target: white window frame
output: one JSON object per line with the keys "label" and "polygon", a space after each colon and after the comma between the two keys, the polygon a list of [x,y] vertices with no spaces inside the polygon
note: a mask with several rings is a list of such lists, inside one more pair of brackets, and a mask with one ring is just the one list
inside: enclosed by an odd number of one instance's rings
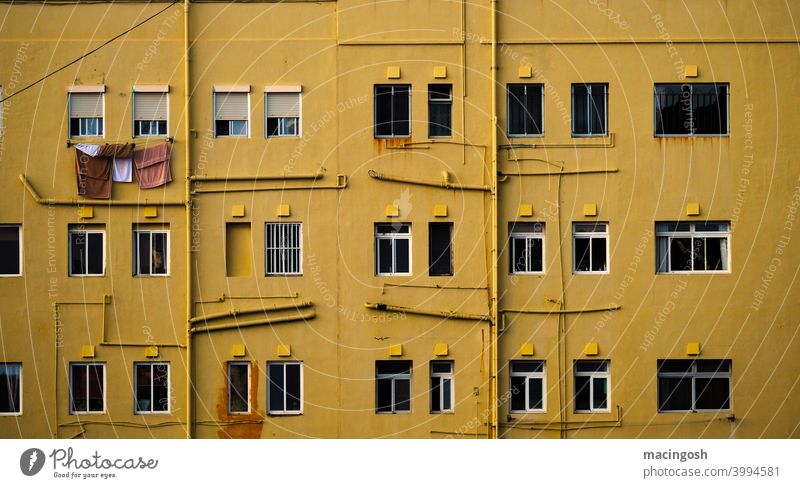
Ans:
{"label": "white window frame", "polygon": [[[107,369],[105,363],[97,362],[70,362],[69,365],[69,413],[73,415],[100,414],[106,413],[107,407]],[[73,410],[73,398],[72,394],[73,374],[73,366],[79,366],[87,368],[90,366],[101,366],[103,373],[103,389],[102,393],[103,405],[103,409],[99,411],[90,410],[82,411]],[[87,395],[89,387],[88,385],[89,379],[88,370],[87,372]],[[87,409],[88,407],[88,400],[87,402]]]}
{"label": "white window frame", "polygon": [[[274,416],[299,415],[303,414],[304,402],[304,369],[302,361],[268,361],[266,374],[267,380],[267,411],[269,415]],[[299,365],[300,379],[300,389],[299,396],[300,408],[297,410],[291,410],[285,409],[287,392],[286,385],[286,365]],[[284,406],[284,410],[272,410],[269,401],[271,379],[270,374],[270,367],[274,365],[281,365],[283,373],[283,384]]]}
{"label": "white window frame", "polygon": [[[610,371],[610,360],[596,359],[586,360],[584,362],[593,361],[599,361],[604,363],[605,367],[605,371],[581,372],[577,371],[577,365],[585,360],[577,360],[573,365],[573,402],[576,402],[577,390],[577,385],[574,379],[578,377],[589,377],[589,404],[590,408],[587,410],[578,410],[575,405],[575,413],[606,413],[610,412],[611,402],[611,395],[612,389]],[[596,408],[594,405],[594,378],[606,378],[606,408]]]}
{"label": "white window frame", "polygon": [[[706,137],[730,137],[730,121],[731,117],[730,96],[730,83],[726,82],[701,82],[685,83],[654,83],[653,88],[653,133],[654,137],[663,138],[683,138]],[[692,88],[697,85],[726,85],[726,124],[725,133],[721,134],[697,134],[693,132],[685,134],[660,134],[657,132],[658,122],[658,102],[657,104],[658,96],[657,89],[661,86],[669,86],[671,85],[680,86],[687,85]],[[692,101],[693,92],[690,92],[690,105]],[[692,117],[694,117],[694,108],[692,108]]]}
{"label": "white window frame", "polygon": [[[68,130],[69,138],[95,137],[104,138],[105,126],[105,91],[72,91],[68,93]],[[72,96],[76,94],[92,94],[99,95],[101,99],[103,117],[74,117],[79,120],[79,134],[72,134],[72,121],[73,117],[71,117]],[[91,119],[100,119],[102,127],[98,134],[84,134],[82,129],[84,122]]]}
{"label": "white window frame", "polygon": [[[7,362],[0,362],[0,365],[7,367],[10,365],[14,366],[18,366],[19,370],[19,381],[18,404],[18,412],[0,412],[0,417],[7,416],[21,416],[23,413],[23,370],[23,366],[21,362],[16,362],[11,361]],[[0,385],[0,388],[4,388],[4,385]]]}
{"label": "white window frame", "polygon": [[19,273],[15,274],[0,274],[0,278],[18,277],[22,276],[23,272],[23,250],[24,248],[23,243],[22,224],[0,224],[0,228],[16,227],[18,230],[19,254]]}
{"label": "white window frame", "polygon": [[[170,262],[172,253],[170,249],[170,234],[169,230],[151,229],[134,229],[134,266],[135,276],[140,277],[166,277],[170,276],[171,263]],[[165,261],[165,273],[153,273],[152,270],[147,273],[142,273],[140,266],[140,258],[139,254],[140,250],[139,245],[139,234],[149,234],[149,240],[151,252],[153,247],[153,234],[165,234],[165,244],[167,251],[167,258]],[[152,268],[152,261],[148,260],[151,266]]]}
{"label": "white window frame", "polygon": [[[404,223],[381,222],[374,225],[374,236],[375,276],[411,276],[413,268],[412,228],[411,223],[402,222]],[[396,272],[397,266],[397,248],[394,242],[392,242],[392,255],[391,257],[392,271],[387,273],[380,273],[380,248],[379,241],[384,240],[396,241],[402,239],[408,241],[408,272]],[[379,232],[379,226],[393,226],[391,225],[402,226],[408,226],[408,233],[402,233],[400,232],[390,233]]]}
{"label": "white window frame", "polygon": [[[251,413],[252,407],[252,402],[250,397],[251,383],[251,363],[246,361],[231,361],[227,363],[227,369],[226,384],[228,400],[228,414],[233,415],[246,415]],[[231,369],[232,366],[245,366],[247,371],[246,376],[247,380],[246,395],[247,410],[240,412],[234,412],[231,405],[232,395],[231,396],[232,388],[230,379]]]}
{"label": "white window frame", "polygon": [[[572,243],[573,247],[573,274],[610,274],[610,240],[607,222],[573,222],[573,239]],[[605,248],[606,252],[606,269],[599,271],[592,270],[593,252],[592,254],[593,241],[601,239],[605,240],[606,244]],[[577,269],[578,262],[577,247],[576,243],[577,239],[589,239],[589,271],[581,271]],[[596,226],[601,225],[605,225],[605,231],[577,231],[576,227],[583,224],[594,225]]]}
{"label": "white window frame", "polygon": [[[211,93],[213,94],[212,105],[212,111],[214,123],[214,138],[249,138],[251,133],[250,115],[251,111],[250,91],[245,92],[237,90],[223,91],[222,90],[218,91],[216,89]],[[245,93],[247,97],[247,113],[245,119],[235,119],[227,120],[229,129],[227,135],[218,134],[216,126],[218,120],[216,119],[217,113],[216,97],[218,93],[222,94],[239,93]],[[230,122],[244,121],[246,125],[246,134],[232,134],[230,128],[231,127]]]}
{"label": "white window frame", "polygon": [[[431,397],[433,396],[434,382],[438,382],[439,386],[439,410],[433,410],[433,398],[431,398],[431,406],[430,413],[434,414],[447,413],[454,413],[455,409],[455,384],[454,361],[450,360],[436,360],[431,362],[430,368],[431,384],[430,391]],[[446,378],[450,381],[450,408],[447,409],[443,408],[446,397],[442,386]],[[433,372],[433,365],[449,365],[450,372]]]}
{"label": "white window frame", "polygon": [[[298,138],[302,136],[301,128],[302,114],[303,106],[302,108],[303,98],[300,90],[292,88],[293,89],[266,89],[264,93],[264,130],[265,138],[292,137]],[[296,94],[298,98],[298,117],[270,117],[267,115],[268,111],[268,102],[270,94],[277,94],[280,93],[287,93]],[[295,123],[296,131],[295,133],[281,133],[284,122],[284,119],[296,119]],[[268,132],[268,119],[279,119],[279,133],[275,135],[270,135]]]}
{"label": "white window frame", "polygon": [[[153,362],[134,362],[134,413],[137,415],[152,415],[167,414],[171,413],[172,402],[171,401],[171,370],[169,362],[161,361],[157,361]],[[153,410],[153,406],[154,386],[152,381],[155,366],[167,366],[167,409],[163,411],[159,410]],[[136,390],[138,386],[137,370],[139,366],[149,366],[150,368],[151,381],[150,388],[150,410],[140,410],[139,408]]]}
{"label": "white window frame", "polygon": [[542,253],[542,270],[531,270],[531,260],[529,255],[526,261],[526,271],[516,271],[514,265],[510,266],[510,274],[515,275],[544,275],[546,268],[545,264],[546,250],[546,244],[545,239],[546,227],[544,222],[528,222],[517,221],[509,223],[514,226],[518,224],[527,224],[540,225],[542,230],[539,232],[529,232],[509,231],[509,243],[510,259],[513,264],[515,253],[515,239],[524,239],[527,250],[527,244],[529,240],[539,239],[541,241]]}
{"label": "white window frame", "polygon": [[[132,121],[133,125],[132,130],[132,137],[136,138],[157,137],[169,137],[170,129],[170,100],[168,88],[162,91],[153,89],[149,90],[136,90],[135,87],[133,91],[132,108]],[[148,122],[151,124],[156,121],[156,128],[158,120],[137,119],[135,110],[136,106],[135,99],[137,95],[151,94],[155,93],[166,97],[166,133],[162,134],[158,133],[154,134],[150,133],[144,134],[140,128],[138,136],[136,132],[136,125],[144,122]]]}
{"label": "white window frame", "polygon": [[[412,104],[413,86],[408,83],[378,83],[373,86],[373,137],[379,139],[410,138],[413,130],[413,121]],[[377,109],[377,88],[380,86],[388,86],[392,87],[392,97],[394,97],[396,88],[400,86],[408,86],[408,133],[406,134],[379,135],[376,133],[378,124]],[[392,123],[394,123],[394,118],[392,118]]]}
{"label": "white window frame", "polygon": [[[731,239],[730,222],[726,221],[709,221],[705,222],[683,221],[658,221],[656,224],[656,272],[663,275],[670,274],[731,274]],[[672,266],[671,240],[675,238],[691,238],[691,247],[694,248],[694,242],[695,238],[725,238],[727,255],[726,260],[727,268],[720,270],[671,270]],[[666,271],[660,271],[659,268],[661,257],[658,253],[658,246],[659,238],[668,238],[666,267]],[[719,232],[709,231],[694,231],[696,224],[706,225],[711,224],[726,225],[728,230]],[[658,231],[659,224],[689,224],[689,231]],[[694,258],[692,258],[692,266],[694,269]]]}
{"label": "white window frame", "polygon": [[[106,241],[105,230],[93,229],[69,229],[68,256],[69,262],[68,269],[70,277],[94,277],[105,276],[106,264]],[[102,260],[103,266],[102,273],[96,274],[89,273],[85,274],[72,274],[72,235],[76,233],[86,233],[86,243],[87,273],[88,271],[88,234],[98,234],[102,235]]]}
{"label": "white window frame", "polygon": [[[302,222],[266,222],[264,231],[265,247],[264,264],[265,276],[301,276],[303,273],[303,229]],[[285,246],[280,243],[274,247],[270,247],[268,240],[268,230],[271,225],[276,229],[287,227],[298,226],[298,241],[297,246]],[[277,257],[282,252],[296,252],[297,252],[296,270],[283,272],[269,271],[268,266],[269,260],[267,256],[271,252],[275,253],[273,263],[278,263]]]}
{"label": "white window frame", "polygon": [[[508,83],[506,86],[506,119],[507,136],[510,138],[543,138],[545,135],[545,109],[545,87],[543,83]],[[510,107],[511,95],[509,87],[513,85],[536,86],[541,87],[541,134],[514,133],[511,132],[511,124]]]}
{"label": "white window frame", "polygon": [[[376,408],[375,410],[376,414],[383,415],[406,414],[410,414],[412,411],[413,387],[412,379],[413,363],[410,361],[406,361],[411,364],[411,366],[408,373],[387,373],[389,374],[377,373],[378,365],[376,362],[375,389]],[[391,380],[391,411],[378,411],[378,380],[382,380],[388,379]],[[409,406],[408,410],[400,410],[396,409],[397,403],[395,399],[396,393],[396,388],[395,384],[397,380],[408,381],[409,383]],[[392,362],[390,360],[386,362]]]}
{"label": "white window frame", "polygon": [[[697,362],[703,360],[692,360],[691,370],[685,373],[681,372],[662,372],[657,370],[657,393],[658,413],[684,413],[707,412],[724,412],[732,410],[733,397],[731,393],[732,383],[732,361],[728,360],[730,366],[727,372],[697,372]],[[662,410],[660,404],[660,393],[658,383],[658,379],[663,378],[686,378],[691,379],[692,393],[691,403],[692,407],[690,410]],[[721,379],[728,379],[729,391],[729,405],[727,409],[696,409],[697,400],[696,379]]]}
{"label": "white window frame", "polygon": [[[428,137],[431,139],[447,139],[453,137],[453,121],[452,117],[453,105],[453,87],[452,83],[428,83]],[[430,135],[431,113],[431,105],[446,105],[450,108],[451,122],[449,127],[450,131],[449,135]],[[449,86],[449,96],[445,98],[435,98],[434,93],[430,87],[435,85],[440,85]]]}
{"label": "white window frame", "polygon": [[[525,401],[525,410],[515,410],[511,409],[511,403],[509,399],[509,409],[510,413],[542,413],[547,411],[547,389],[546,364],[546,360],[514,360],[509,363],[509,377],[520,377],[525,378],[525,391],[523,392]],[[529,390],[531,387],[531,379],[541,379],[542,409],[531,408],[530,403]],[[538,372],[515,372],[512,366],[516,363],[526,363],[529,362],[538,362],[542,364],[542,371]]]}
{"label": "white window frame", "polygon": [[[608,136],[608,83],[594,82],[592,83],[573,83],[571,90],[572,112],[572,119],[571,134],[573,138],[590,137],[603,137]],[[591,103],[594,99],[592,92],[592,85],[601,85],[603,88],[603,96],[605,101],[603,118],[604,128],[604,132],[600,133],[601,132],[576,133],[575,128],[575,86],[583,86],[587,87],[587,94]],[[587,103],[588,119],[591,124],[591,104]]]}

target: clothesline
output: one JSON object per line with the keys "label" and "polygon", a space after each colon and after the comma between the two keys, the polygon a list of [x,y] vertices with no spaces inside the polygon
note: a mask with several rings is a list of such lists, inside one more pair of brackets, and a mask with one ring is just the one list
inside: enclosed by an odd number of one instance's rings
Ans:
{"label": "clothesline", "polygon": [[[167,137],[162,140],[158,139],[155,141],[148,140],[147,145],[143,145],[145,149],[152,146],[165,143],[163,142],[165,141],[170,144],[174,143],[174,137]],[[77,145],[82,143],[76,142],[71,141],[69,138],[66,142],[66,147],[70,148]],[[132,144],[137,147],[137,143],[133,141],[130,142],[124,141],[115,144]],[[96,145],[102,145],[110,143],[102,143]],[[143,146],[139,146],[140,148]],[[155,142],[160,141],[162,142]]]}

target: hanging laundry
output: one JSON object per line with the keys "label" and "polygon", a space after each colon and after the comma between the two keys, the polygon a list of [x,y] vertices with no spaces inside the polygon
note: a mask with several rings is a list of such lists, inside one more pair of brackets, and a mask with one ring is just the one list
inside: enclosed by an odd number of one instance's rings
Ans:
{"label": "hanging laundry", "polygon": [[76,169],[78,190],[78,194],[89,198],[106,199],[110,199],[111,185],[111,159],[107,157],[92,157],[76,148]]}
{"label": "hanging laundry", "polygon": [[130,143],[124,144],[107,144],[103,145],[97,155],[103,157],[113,157],[126,158],[131,156],[134,148],[134,144]]}
{"label": "hanging laundry", "polygon": [[117,157],[113,157],[113,174],[112,179],[116,182],[132,182],[132,157],[123,158]]}
{"label": "hanging laundry", "polygon": [[170,146],[165,143],[139,150],[133,151],[133,160],[138,182],[140,188],[144,189],[153,188],[164,185],[172,181],[170,166]]}
{"label": "hanging laundry", "polygon": [[75,144],[75,148],[92,157],[96,157],[100,151],[100,145],[94,144],[87,144],[81,143],[79,144]]}

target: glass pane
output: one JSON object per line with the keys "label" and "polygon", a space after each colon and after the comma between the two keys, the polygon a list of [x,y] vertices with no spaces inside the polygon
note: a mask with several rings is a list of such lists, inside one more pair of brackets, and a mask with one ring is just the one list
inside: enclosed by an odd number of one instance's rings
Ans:
{"label": "glass pane", "polygon": [[727,267],[727,238],[715,238],[705,238],[705,259],[706,269],[711,270],[725,270]]}
{"label": "glass pane", "polygon": [[683,378],[670,378],[658,377],[658,392],[659,410],[664,411],[684,411],[691,410],[692,396],[692,392],[691,379],[687,377]]}
{"label": "glass pane", "polygon": [[247,412],[249,410],[248,403],[248,365],[229,365],[229,378],[228,376],[229,387],[228,394],[229,392],[230,411],[233,413]]}
{"label": "glass pane", "polygon": [[607,392],[608,382],[607,378],[593,378],[593,397],[592,399],[593,409],[606,409],[607,405],[608,391]]}
{"label": "glass pane", "polygon": [[526,108],[525,121],[526,134],[533,135],[541,135],[543,130],[542,117],[542,88],[538,85],[528,85],[526,92]]}
{"label": "glass pane", "polygon": [[104,369],[102,365],[90,365],[87,367],[88,383],[88,411],[103,411],[104,407]]}
{"label": "glass pane", "polygon": [[376,361],[376,371],[377,375],[407,374],[410,374],[412,365],[411,361],[399,361],[392,360],[388,361]]}
{"label": "glass pane", "polygon": [[137,232],[136,234],[137,242],[138,274],[142,275],[146,275],[150,274],[150,234],[147,232]]}
{"label": "glass pane", "polygon": [[590,271],[590,257],[589,253],[590,247],[590,238],[575,238],[574,242],[575,244],[575,270],[581,272]]}
{"label": "glass pane", "polygon": [[269,411],[281,411],[285,410],[284,391],[284,371],[283,364],[269,364],[268,369],[268,377]]}
{"label": "glass pane", "polygon": [[574,405],[576,411],[585,411],[590,410],[590,389],[589,385],[590,377],[586,376],[575,376],[575,394]]}
{"label": "glass pane", "polygon": [[392,265],[392,239],[378,239],[378,248],[377,250],[378,254],[377,258],[378,264],[377,268],[379,274],[391,273],[394,272]]}
{"label": "glass pane", "polygon": [[297,135],[297,118],[291,117],[281,118],[281,135]]}
{"label": "glass pane", "polygon": [[728,224],[724,223],[696,223],[695,226],[695,232],[727,232],[728,228]]}
{"label": "glass pane", "polygon": [[395,411],[410,411],[410,380],[406,379],[394,379],[395,395]]}
{"label": "glass pane", "polygon": [[452,373],[452,362],[445,362],[439,361],[441,362],[432,362],[431,365],[432,372],[437,373]]}
{"label": "glass pane", "polygon": [[607,227],[607,223],[574,223],[574,232],[578,233],[591,232],[605,232]]}
{"label": "glass pane", "polygon": [[588,107],[589,103],[587,86],[582,84],[575,84],[573,87],[573,130],[576,135],[585,135],[589,133],[589,118],[588,120],[589,111]]}
{"label": "glass pane", "polygon": [[267,120],[267,129],[266,127],[267,136],[278,136],[280,132],[280,119],[275,117],[268,117]]}
{"label": "glass pane", "polygon": [[438,377],[432,377],[431,380],[431,412],[439,412],[442,410],[441,399],[441,388],[442,378]]}
{"label": "glass pane", "polygon": [[689,360],[659,360],[657,364],[658,366],[658,372],[666,372],[687,373],[691,371],[693,361]]}
{"label": "glass pane", "polygon": [[727,133],[727,87],[724,85],[693,85],[692,92],[692,105],[695,129],[695,134],[704,134],[715,135]]}
{"label": "glass pane", "polygon": [[524,85],[508,85],[508,133],[511,135],[518,135],[525,134],[525,108],[524,104],[525,94],[525,89]]}
{"label": "glass pane", "polygon": [[543,380],[540,378],[528,378],[528,407],[532,410],[539,410],[543,408]]}
{"label": "glass pane", "polygon": [[535,272],[541,272],[543,269],[543,239],[539,238],[532,238],[527,240],[530,263],[530,271]]}
{"label": "glass pane", "polygon": [[606,271],[606,258],[607,260],[606,242],[606,238],[592,238],[591,249],[592,259],[591,261],[592,271]]}
{"label": "glass pane", "polygon": [[243,120],[229,120],[230,126],[230,135],[243,136],[247,136],[247,121]]}
{"label": "glass pane", "polygon": [[17,364],[0,364],[0,413],[20,413],[20,386],[21,366]]}
{"label": "glass pane", "polygon": [[695,394],[697,395],[695,408],[699,410],[720,410],[729,408],[730,396],[730,378],[697,378],[695,381]]}
{"label": "glass pane", "polygon": [[452,385],[452,380],[449,378],[444,378],[442,381],[442,404],[443,410],[448,411],[452,409],[452,401],[451,397],[452,393],[451,391]]}
{"label": "glass pane", "polygon": [[544,367],[544,361],[512,361],[510,366],[512,373],[521,373],[538,372],[542,372]]}
{"label": "glass pane", "polygon": [[670,268],[671,271],[690,271],[693,269],[692,264],[692,238],[674,238],[670,240],[670,257],[671,261]]}
{"label": "glass pane", "polygon": [[71,410],[79,412],[87,410],[87,370],[85,365],[71,365],[71,386],[72,405]]}
{"label": "glass pane", "polygon": [[512,238],[511,241],[512,251],[511,256],[510,269],[512,273],[524,272],[527,271],[527,255],[525,247],[526,241],[524,238]]}
{"label": "glass pane", "polygon": [[143,412],[151,411],[151,386],[152,382],[151,371],[151,366],[148,364],[142,364],[140,365],[136,365],[136,393],[137,411]]}
{"label": "glass pane", "polygon": [[167,237],[165,233],[159,232],[153,234],[152,265],[151,269],[154,274],[167,274]]}
{"label": "glass pane", "polygon": [[228,120],[215,120],[215,136],[226,136],[230,135],[230,128]]}
{"label": "glass pane", "polygon": [[375,136],[388,136],[392,134],[392,111],[391,102],[392,98],[391,91],[391,86],[375,86]]}
{"label": "glass pane", "polygon": [[681,85],[657,85],[655,89],[656,134],[663,135],[688,135],[691,131],[691,93],[688,84],[683,89]]}
{"label": "glass pane", "polygon": [[0,227],[0,275],[15,275],[20,273],[20,256],[19,227]]}
{"label": "glass pane", "polygon": [[452,97],[451,93],[452,91],[452,85],[448,84],[429,84],[429,100],[444,100],[449,101]]}
{"label": "glass pane", "polygon": [[286,364],[286,410],[293,411],[299,411],[301,408],[301,399],[302,395],[301,386],[301,364]]}
{"label": "glass pane", "polygon": [[693,242],[693,248],[694,270],[706,270],[705,242],[705,238],[694,238],[692,242]]}
{"label": "glass pane", "polygon": [[522,376],[512,376],[510,379],[511,407],[511,411],[524,411],[526,406],[525,404],[526,398],[526,377]]}
{"label": "glass pane", "polygon": [[452,118],[451,102],[429,102],[429,137],[447,137],[451,136]]}
{"label": "glass pane", "polygon": [[86,248],[86,232],[72,232],[70,235],[70,251],[71,257],[70,274],[75,275],[81,275],[86,274],[85,250]]}
{"label": "glass pane", "polygon": [[410,106],[409,102],[410,94],[410,87],[402,85],[395,87],[392,103],[393,117],[393,136],[406,136],[410,134]]}
{"label": "glass pane", "polygon": [[696,360],[697,372],[712,372],[714,373],[719,372],[730,372],[730,367],[731,363],[730,360]]}
{"label": "glass pane", "polygon": [[444,276],[452,274],[451,241],[451,230],[452,224],[430,224],[429,229],[429,273],[433,276]]}
{"label": "glass pane", "polygon": [[575,362],[575,370],[578,372],[604,372],[608,370],[608,365],[607,361],[597,360],[581,360]]}
{"label": "glass pane", "polygon": [[90,233],[87,235],[88,243],[88,274],[103,274],[103,239],[104,237],[102,233]]}
{"label": "glass pane", "polygon": [[168,365],[164,364],[155,364],[153,368],[153,411],[169,411],[169,400]]}
{"label": "glass pane", "polygon": [[391,400],[392,396],[392,380],[389,378],[378,378],[376,381],[376,412],[392,412],[392,404]]}
{"label": "glass pane", "polygon": [[409,251],[409,239],[395,239],[395,262],[396,268],[393,272],[400,273],[408,273],[409,271],[410,258]]}
{"label": "glass pane", "polygon": [[605,134],[606,114],[606,89],[605,85],[595,84],[591,85],[592,93],[589,110],[590,110],[590,134]]}

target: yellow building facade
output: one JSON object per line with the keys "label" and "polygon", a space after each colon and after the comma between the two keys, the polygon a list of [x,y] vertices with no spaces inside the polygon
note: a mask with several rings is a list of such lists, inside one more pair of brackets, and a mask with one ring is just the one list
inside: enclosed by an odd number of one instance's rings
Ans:
{"label": "yellow building facade", "polygon": [[[800,11],[784,2],[612,2],[343,1],[34,3],[1,4],[2,135],[0,140],[2,267],[0,287],[0,436],[8,438],[234,438],[353,437],[474,438],[797,437],[800,411],[796,216],[800,202],[800,172],[794,164],[799,39],[791,21]],[[109,199],[79,193],[80,155],[104,144],[130,144],[155,151],[167,144],[170,179],[144,189],[147,152],[133,155],[134,177],[125,179],[124,157],[91,160],[114,175],[88,176],[90,183],[111,184]]]}

